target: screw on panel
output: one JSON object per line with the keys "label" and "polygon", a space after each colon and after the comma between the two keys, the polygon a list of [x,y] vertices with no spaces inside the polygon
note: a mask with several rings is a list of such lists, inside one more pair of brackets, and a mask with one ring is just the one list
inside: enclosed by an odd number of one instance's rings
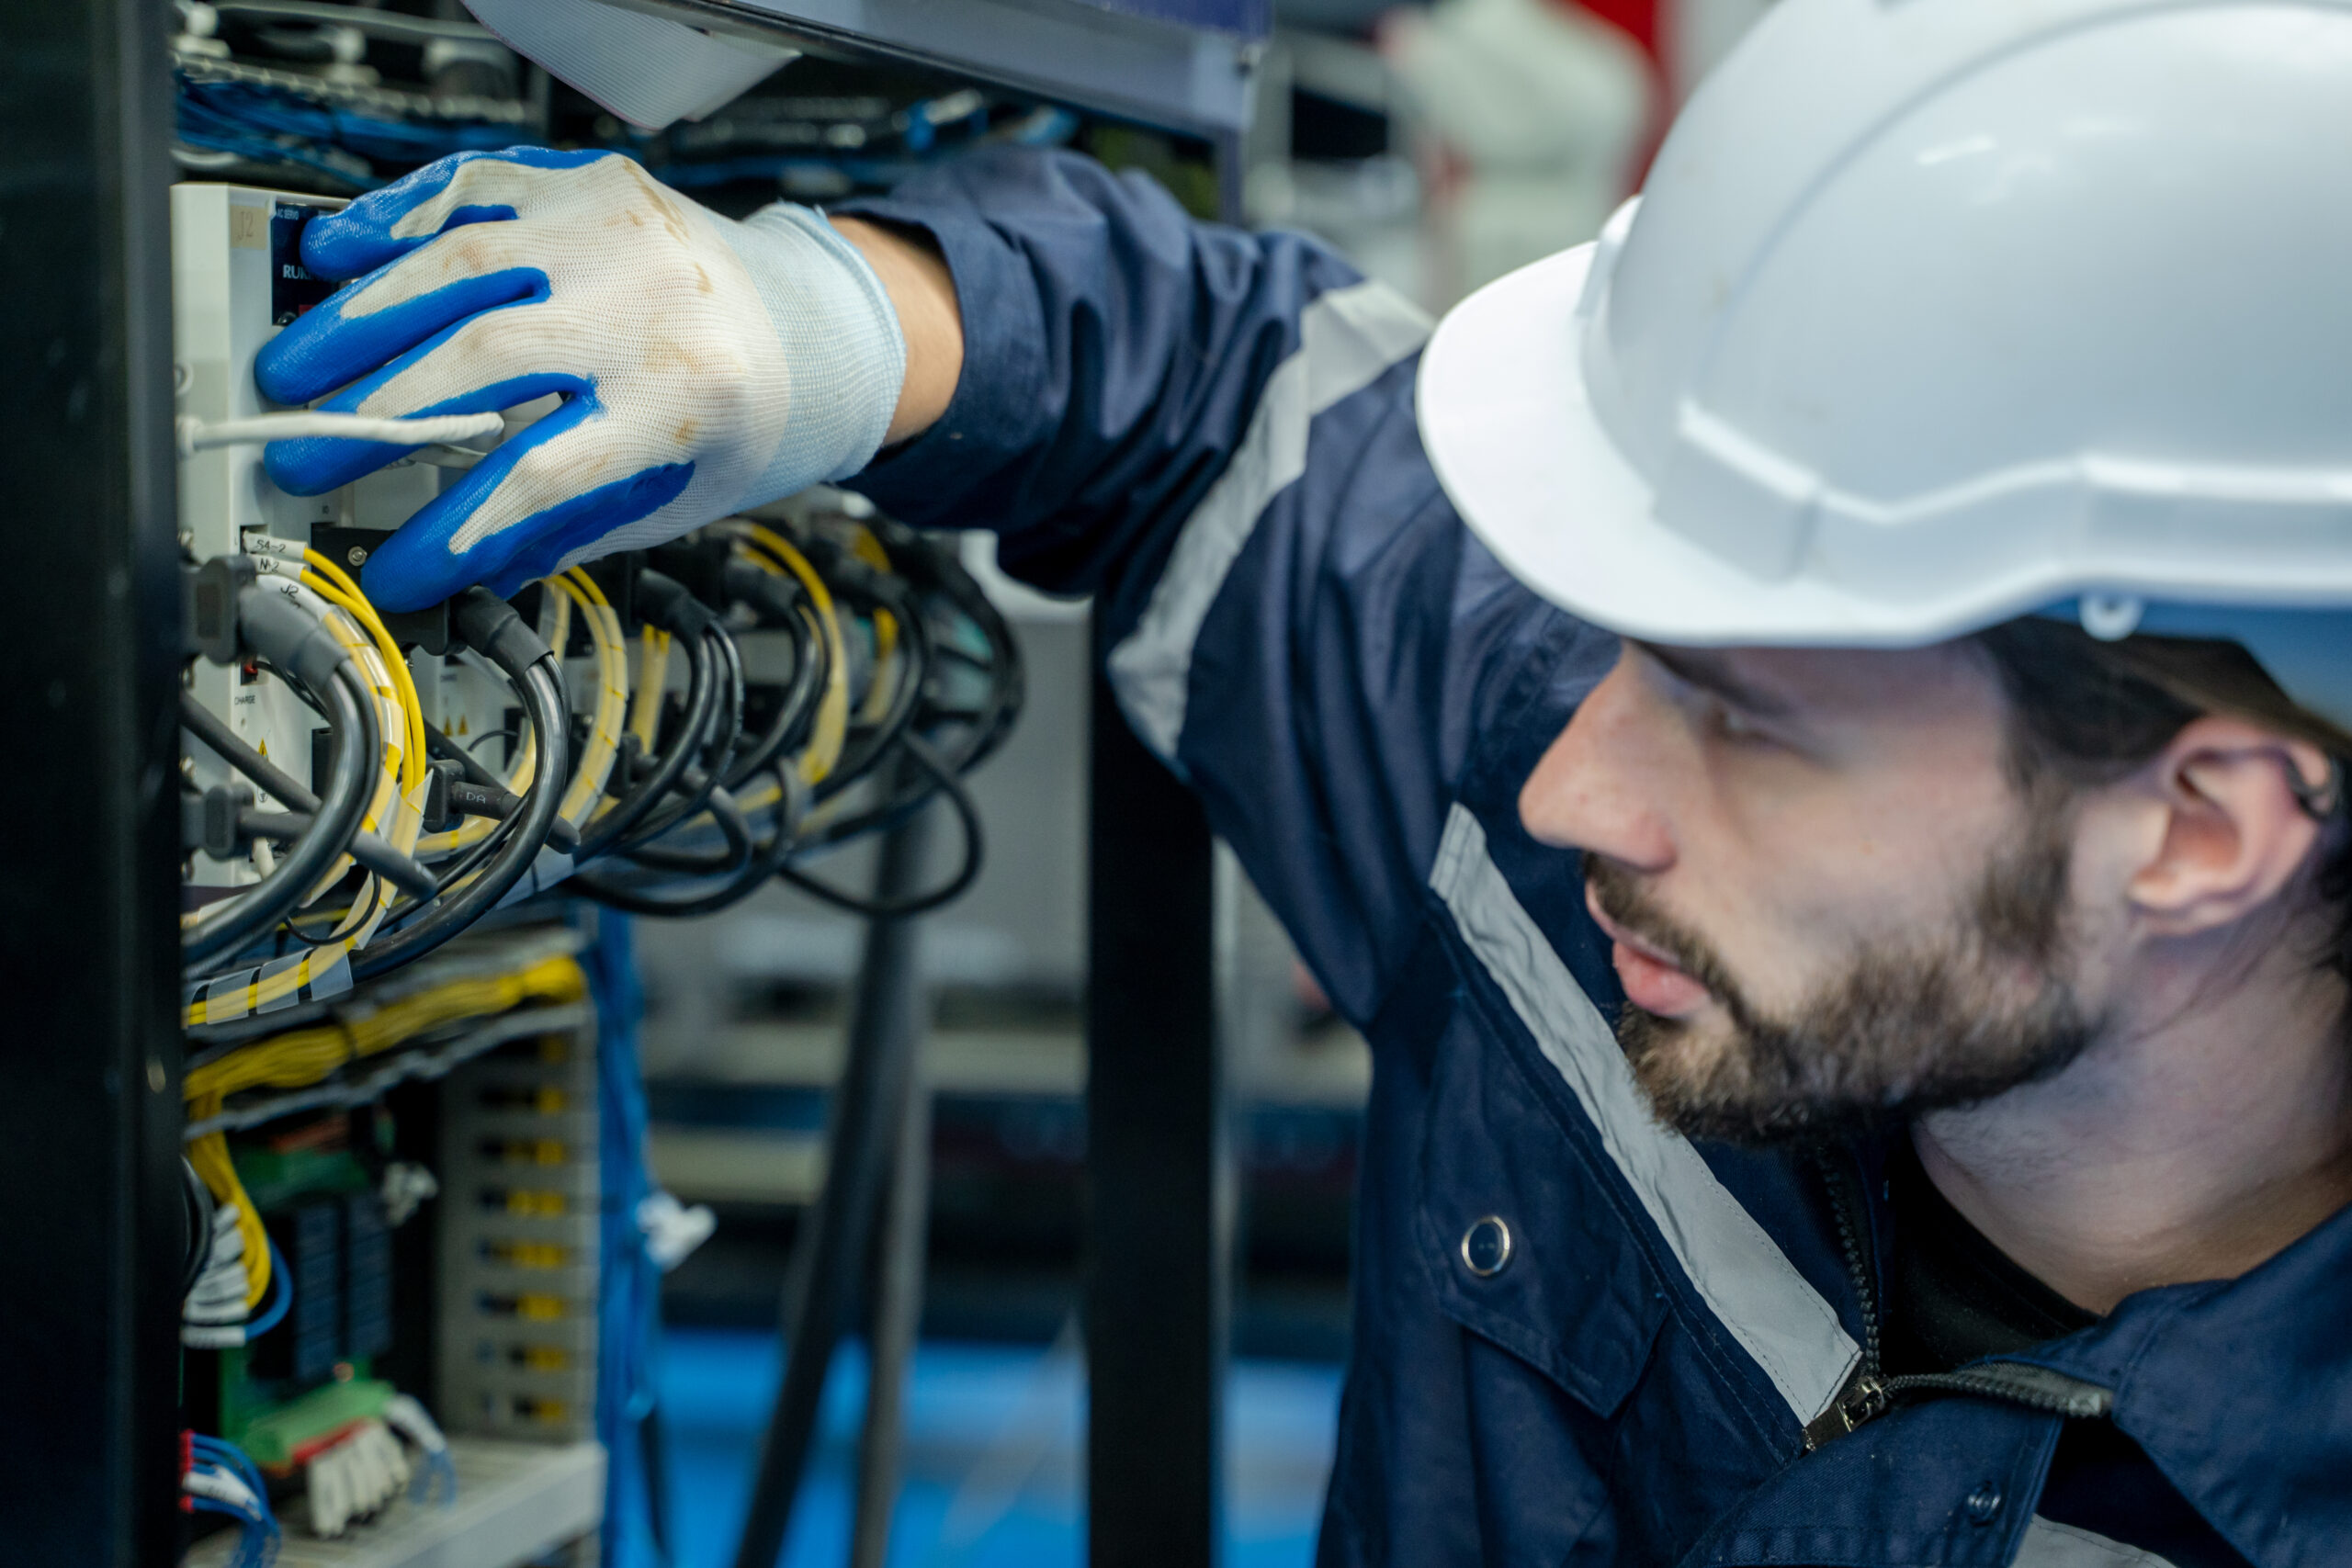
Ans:
{"label": "screw on panel", "polygon": [[346,551],[346,558],[349,564],[354,567],[363,566],[368,558],[368,552],[364,547],[354,545]]}

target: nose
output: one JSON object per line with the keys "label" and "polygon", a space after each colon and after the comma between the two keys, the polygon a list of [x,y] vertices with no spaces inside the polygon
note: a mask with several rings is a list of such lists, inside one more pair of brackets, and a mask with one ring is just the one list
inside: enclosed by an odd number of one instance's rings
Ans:
{"label": "nose", "polygon": [[1634,660],[1622,655],[1616,665],[1584,700],[1566,727],[1546,750],[1522,789],[1518,805],[1522,825],[1538,841],[1562,848],[1575,847],[1614,860],[1635,871],[1655,874],[1670,869],[1676,858],[1673,835],[1657,807],[1668,776],[1665,714],[1645,695]]}

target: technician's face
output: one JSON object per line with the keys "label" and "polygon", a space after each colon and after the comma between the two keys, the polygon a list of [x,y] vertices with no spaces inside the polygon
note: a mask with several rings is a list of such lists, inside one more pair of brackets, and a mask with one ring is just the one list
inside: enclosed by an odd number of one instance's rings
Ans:
{"label": "technician's face", "polygon": [[1691,1134],[1754,1142],[1842,1131],[1892,1115],[1982,1099],[2064,1066],[2084,1045],[2087,1024],[2066,981],[2067,816],[2055,801],[2023,799],[2007,769],[2003,695],[1982,653],[1963,643],[1915,650],[1687,649],[1632,644],[1541,761],[1521,795],[1521,819],[1539,840],[1587,851],[1588,903],[1611,938],[1627,1000],[1620,1038],[1663,1120]]}

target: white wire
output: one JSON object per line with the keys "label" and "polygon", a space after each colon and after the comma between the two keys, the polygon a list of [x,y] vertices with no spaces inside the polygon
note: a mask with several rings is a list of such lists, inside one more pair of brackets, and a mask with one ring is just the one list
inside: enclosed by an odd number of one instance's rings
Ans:
{"label": "white wire", "polygon": [[501,434],[505,425],[499,412],[410,418],[381,418],[312,411],[290,411],[232,420],[209,422],[185,415],[175,421],[178,449],[183,457],[209,448],[301,437],[332,437],[416,446],[466,441]]}
{"label": "white wire", "polygon": [[206,1497],[227,1505],[259,1524],[266,1511],[255,1495],[244,1482],[224,1469],[205,1467],[199,1464],[183,1476],[183,1488],[188,1495]]}

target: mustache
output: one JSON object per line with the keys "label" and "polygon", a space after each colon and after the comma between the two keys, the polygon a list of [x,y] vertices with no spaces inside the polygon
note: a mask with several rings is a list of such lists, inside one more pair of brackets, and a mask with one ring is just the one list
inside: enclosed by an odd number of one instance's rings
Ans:
{"label": "mustache", "polygon": [[1703,938],[1662,909],[1634,874],[1617,863],[1589,854],[1583,870],[1591,897],[1608,918],[1673,963],[1723,1001],[1745,1003],[1721,958]]}

